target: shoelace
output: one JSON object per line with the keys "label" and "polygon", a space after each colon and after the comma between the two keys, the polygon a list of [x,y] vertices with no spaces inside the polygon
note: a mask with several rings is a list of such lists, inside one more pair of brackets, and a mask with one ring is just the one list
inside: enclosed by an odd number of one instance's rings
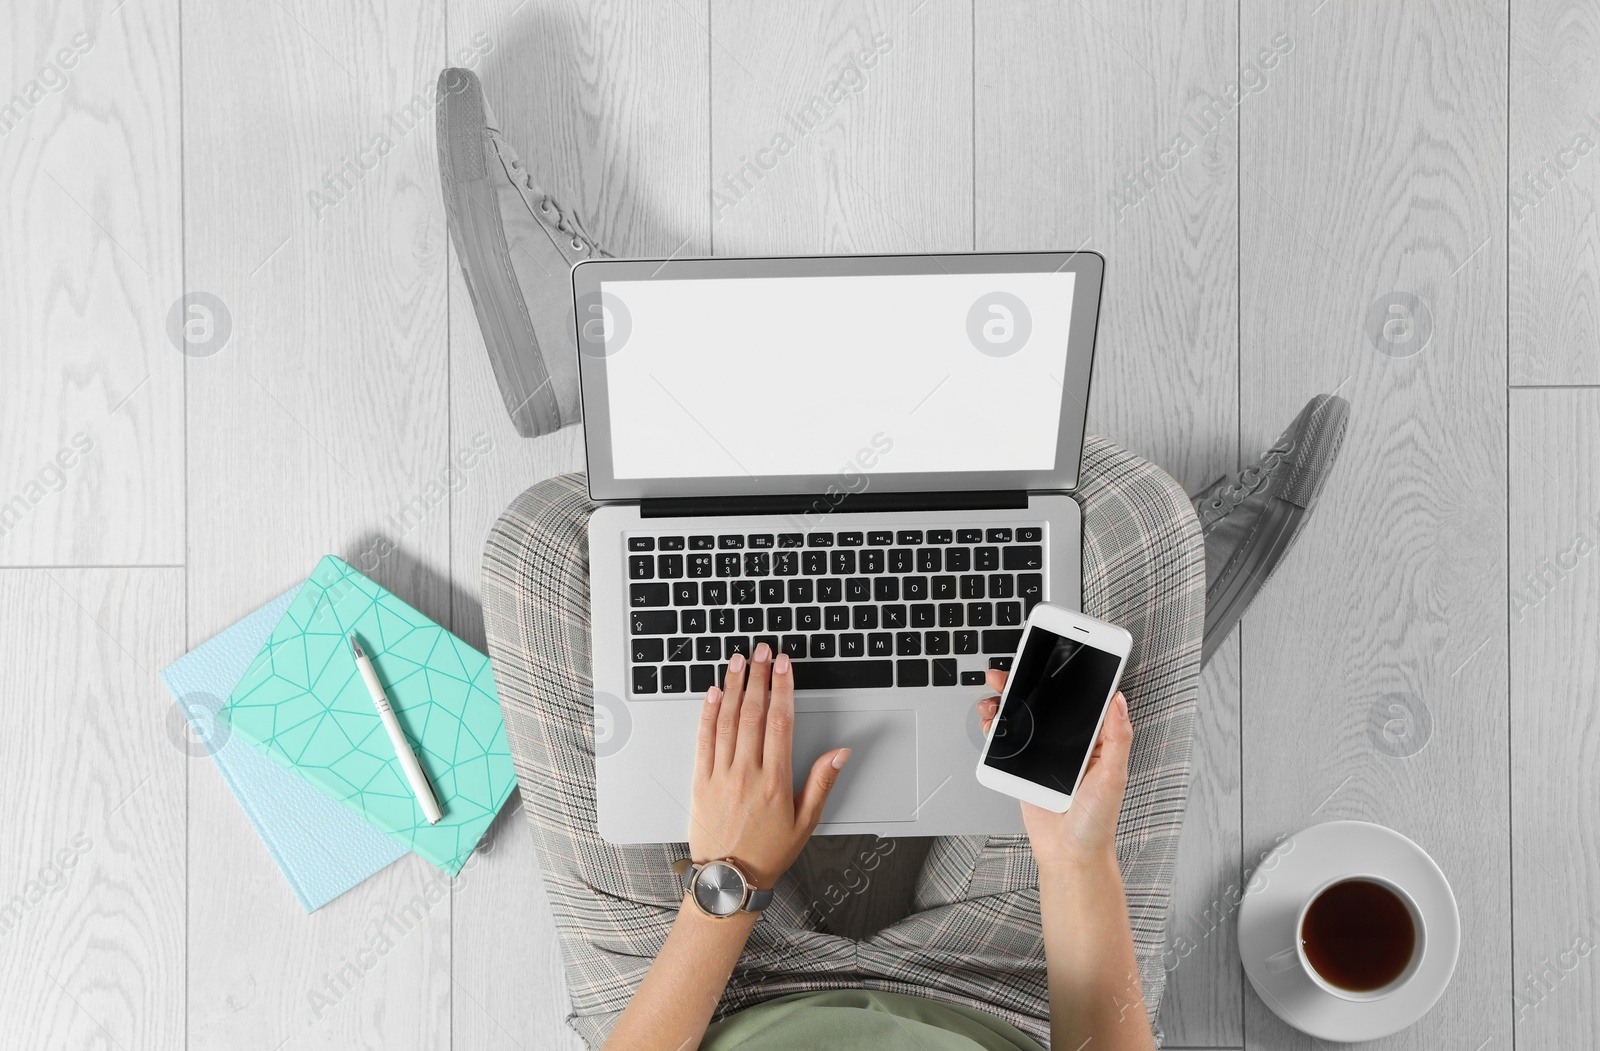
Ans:
{"label": "shoelace", "polygon": [[541,190],[534,182],[532,177],[520,160],[513,158],[510,163],[513,173],[521,180],[524,187],[532,192],[540,194],[539,210],[547,222],[571,238],[571,247],[576,251],[599,252],[598,246],[594,238],[589,235],[575,215],[565,209],[550,195]]}
{"label": "shoelace", "polygon": [[1281,445],[1276,445],[1268,449],[1259,461],[1241,471],[1239,480],[1229,485],[1210,502],[1209,507],[1213,510],[1231,510],[1258,489],[1264,476],[1272,472],[1294,448],[1295,442],[1291,440]]}

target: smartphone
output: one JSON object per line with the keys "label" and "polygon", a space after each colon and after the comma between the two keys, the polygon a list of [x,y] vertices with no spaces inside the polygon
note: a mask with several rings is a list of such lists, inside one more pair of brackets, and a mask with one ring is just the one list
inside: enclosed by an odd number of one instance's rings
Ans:
{"label": "smartphone", "polygon": [[1132,637],[1125,629],[1058,606],[1038,604],[1030,614],[977,767],[977,780],[987,787],[1058,813],[1067,811],[1083,775],[1131,647]]}

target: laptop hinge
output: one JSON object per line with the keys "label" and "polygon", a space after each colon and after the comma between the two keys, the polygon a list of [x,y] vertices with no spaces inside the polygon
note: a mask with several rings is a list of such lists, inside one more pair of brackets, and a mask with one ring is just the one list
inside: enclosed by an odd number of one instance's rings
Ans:
{"label": "laptop hinge", "polygon": [[790,514],[815,518],[831,513],[1019,509],[1028,507],[1029,494],[1026,490],[880,493],[867,492],[830,495],[765,495],[761,496],[645,499],[640,502],[640,515],[645,518]]}

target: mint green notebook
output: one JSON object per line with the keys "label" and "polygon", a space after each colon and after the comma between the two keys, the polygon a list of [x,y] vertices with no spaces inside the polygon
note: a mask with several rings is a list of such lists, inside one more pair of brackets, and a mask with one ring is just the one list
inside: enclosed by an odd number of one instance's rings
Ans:
{"label": "mint green notebook", "polygon": [[[461,869],[514,787],[515,776],[488,659],[338,558],[323,557],[220,712],[235,732],[453,877]],[[356,666],[348,640],[351,631],[360,639],[441,805],[443,820],[430,827],[414,795]]]}

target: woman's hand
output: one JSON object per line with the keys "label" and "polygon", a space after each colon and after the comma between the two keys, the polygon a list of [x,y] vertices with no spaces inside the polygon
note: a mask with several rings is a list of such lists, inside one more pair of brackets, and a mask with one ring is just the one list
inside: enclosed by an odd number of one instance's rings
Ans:
{"label": "woman's hand", "polygon": [[731,858],[760,889],[770,889],[796,859],[818,823],[827,798],[851,752],[847,747],[827,752],[816,760],[798,798],[793,789],[792,758],[794,717],[794,684],[789,657],[779,654],[774,662],[768,645],[758,643],[749,662],[737,654],[729,662],[724,689],[710,688],[702,709],[693,786],[689,840],[691,855],[696,863]]}
{"label": "woman's hand", "polygon": [[[1061,815],[1028,803],[1022,803],[1024,822],[1041,874],[1070,873],[1114,859],[1116,825],[1125,789],[1132,732],[1124,695],[1119,691],[1113,698],[1081,784],[1072,798],[1071,807]],[[985,734],[1000,706],[998,696],[977,703]],[[1004,689],[1007,672],[991,669],[987,675],[987,685],[998,693]]]}

